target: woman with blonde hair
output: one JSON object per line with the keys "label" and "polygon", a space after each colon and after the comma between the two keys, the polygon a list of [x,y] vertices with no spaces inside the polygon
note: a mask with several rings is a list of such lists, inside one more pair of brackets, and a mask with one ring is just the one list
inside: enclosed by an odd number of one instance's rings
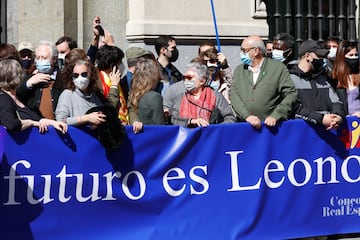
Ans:
{"label": "woman with blonde hair", "polygon": [[138,133],[143,127],[143,125],[160,125],[164,124],[163,101],[162,95],[154,90],[158,84],[160,80],[160,74],[157,65],[155,61],[151,59],[147,59],[143,58],[138,60],[136,64],[130,91],[129,100],[128,106],[130,114],[130,122],[133,126],[134,133]]}

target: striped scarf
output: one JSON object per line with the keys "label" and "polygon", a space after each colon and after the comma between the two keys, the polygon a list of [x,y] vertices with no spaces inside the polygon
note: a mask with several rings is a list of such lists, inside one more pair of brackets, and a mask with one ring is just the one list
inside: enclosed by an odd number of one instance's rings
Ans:
{"label": "striped scarf", "polygon": [[[118,87],[119,91],[120,107],[118,116],[121,121],[124,125],[129,125],[129,115],[127,106],[123,91],[120,85]],[[111,85],[111,81],[110,78],[106,72],[102,71],[100,71],[100,76],[102,87],[103,93],[106,98],[110,90]]]}

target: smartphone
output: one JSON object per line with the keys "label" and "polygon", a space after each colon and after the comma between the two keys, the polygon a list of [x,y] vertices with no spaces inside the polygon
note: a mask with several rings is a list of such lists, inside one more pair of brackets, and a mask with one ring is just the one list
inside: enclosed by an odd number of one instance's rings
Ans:
{"label": "smartphone", "polygon": [[118,68],[118,65],[112,63],[111,65],[110,63],[110,68],[112,72],[113,70],[114,66],[117,72]]}
{"label": "smartphone", "polygon": [[104,36],[104,29],[100,26],[102,25],[98,25],[94,27],[99,31],[100,36]]}

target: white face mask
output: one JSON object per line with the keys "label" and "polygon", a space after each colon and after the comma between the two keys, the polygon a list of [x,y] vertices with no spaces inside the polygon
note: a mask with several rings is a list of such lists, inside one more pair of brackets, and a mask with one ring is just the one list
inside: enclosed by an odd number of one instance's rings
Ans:
{"label": "white face mask", "polygon": [[65,54],[63,53],[59,53],[57,59],[58,57],[58,66],[60,70],[63,70],[65,63]]}
{"label": "white face mask", "polygon": [[59,53],[58,55],[58,59],[61,59],[65,61],[65,53]]}
{"label": "white face mask", "polygon": [[338,48],[331,48],[329,49],[328,58],[332,59],[336,57],[337,49]]}
{"label": "white face mask", "polygon": [[74,79],[73,80],[75,87],[80,90],[86,90],[87,86],[88,88],[89,83],[89,79],[86,77],[84,77],[80,75],[80,76]]}

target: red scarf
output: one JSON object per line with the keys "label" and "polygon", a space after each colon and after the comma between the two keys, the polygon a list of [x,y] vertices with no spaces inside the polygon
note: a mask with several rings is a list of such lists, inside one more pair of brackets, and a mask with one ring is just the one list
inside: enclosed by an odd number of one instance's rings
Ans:
{"label": "red scarf", "polygon": [[195,96],[188,92],[186,92],[182,98],[180,105],[179,116],[182,118],[202,118],[208,121],[210,120],[211,113],[215,107],[216,101],[216,96],[214,91],[209,87],[205,87],[202,91],[200,96],[197,100],[193,97]]}

